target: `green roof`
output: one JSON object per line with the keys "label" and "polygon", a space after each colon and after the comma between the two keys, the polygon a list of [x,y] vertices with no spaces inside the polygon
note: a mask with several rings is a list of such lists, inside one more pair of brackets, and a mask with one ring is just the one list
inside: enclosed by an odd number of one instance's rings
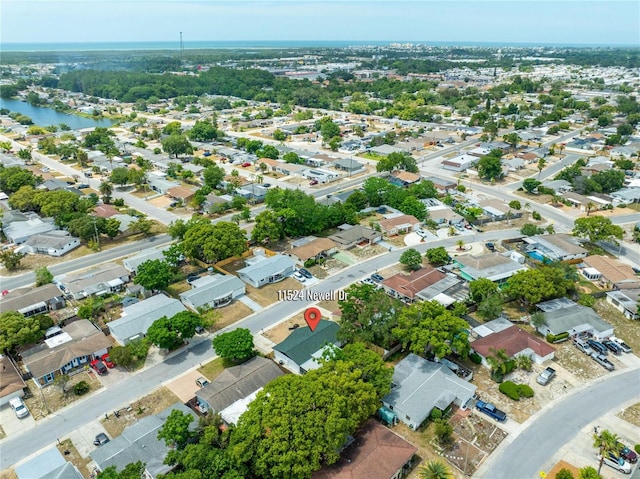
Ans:
{"label": "green roof", "polygon": [[282,353],[293,360],[296,364],[301,365],[311,358],[312,355],[323,347],[326,343],[335,344],[337,341],[337,332],[339,328],[338,324],[334,322],[326,320],[321,320],[313,333],[309,327],[301,327],[293,331],[285,340],[273,347],[273,349]]}

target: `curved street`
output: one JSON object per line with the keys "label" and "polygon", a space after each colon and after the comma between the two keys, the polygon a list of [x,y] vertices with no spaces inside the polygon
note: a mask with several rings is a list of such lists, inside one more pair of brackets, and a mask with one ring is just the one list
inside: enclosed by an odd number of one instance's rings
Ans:
{"label": "curved street", "polygon": [[540,412],[524,423],[522,431],[514,438],[508,437],[493,453],[473,476],[478,479],[530,479],[539,478],[539,472],[552,466],[548,463],[560,449],[579,433],[581,429],[601,416],[640,396],[640,372],[635,368],[612,375],[605,376],[600,380],[591,383],[574,393],[548,405]]}

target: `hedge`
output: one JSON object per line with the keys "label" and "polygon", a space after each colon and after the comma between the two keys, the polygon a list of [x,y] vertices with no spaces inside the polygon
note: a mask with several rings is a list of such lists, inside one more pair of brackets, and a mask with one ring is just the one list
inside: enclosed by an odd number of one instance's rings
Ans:
{"label": "hedge", "polygon": [[530,398],[534,396],[534,392],[532,388],[529,386],[525,384],[519,384],[518,387],[518,391],[521,397]]}
{"label": "hedge", "polygon": [[520,397],[518,385],[510,381],[502,382],[499,387],[499,391],[515,401],[519,401]]}
{"label": "hedge", "polygon": [[555,335],[549,333],[546,337],[547,342],[552,343],[557,343],[562,342],[568,340],[569,336],[569,332],[564,332],[559,334]]}
{"label": "hedge", "polygon": [[478,365],[482,363],[482,357],[478,354],[474,352],[469,357],[469,358],[473,363],[478,364]]}
{"label": "hedge", "polygon": [[636,444],[634,447],[634,448],[636,452],[636,453],[640,454],[640,444]]}

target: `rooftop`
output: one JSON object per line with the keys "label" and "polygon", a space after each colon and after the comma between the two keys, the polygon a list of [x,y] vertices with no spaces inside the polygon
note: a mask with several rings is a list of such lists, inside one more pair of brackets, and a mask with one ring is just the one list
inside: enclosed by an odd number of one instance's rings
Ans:
{"label": "rooftop", "polygon": [[514,325],[501,331],[490,334],[471,343],[471,347],[479,354],[484,357],[492,355],[494,350],[504,349],[507,355],[511,357],[525,350],[530,349],[538,356],[544,357],[554,352],[556,350],[547,343]]}
{"label": "rooftop", "polygon": [[384,280],[381,284],[409,298],[413,299],[418,292],[423,290],[428,287],[433,285],[445,278],[446,274],[430,266],[428,266],[408,274],[399,273]]}
{"label": "rooftop", "polygon": [[283,341],[272,348],[284,354],[293,360],[296,364],[301,365],[310,359],[312,355],[328,343],[334,345],[337,341],[336,336],[340,326],[334,322],[326,320],[321,320],[314,331],[307,327],[303,327],[296,329]]}

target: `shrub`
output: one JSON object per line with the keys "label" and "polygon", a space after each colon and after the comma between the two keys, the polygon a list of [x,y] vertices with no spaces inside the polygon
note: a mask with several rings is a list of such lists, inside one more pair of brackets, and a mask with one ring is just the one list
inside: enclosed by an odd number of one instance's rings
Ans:
{"label": "shrub", "polygon": [[90,385],[85,381],[80,381],[80,382],[75,385],[74,384],[73,390],[75,395],[80,396],[86,394],[90,389]]}
{"label": "shrub", "polygon": [[442,411],[436,408],[435,408],[433,409],[432,410],[430,416],[433,421],[434,419],[434,421],[442,418]]}
{"label": "shrub", "polygon": [[564,468],[558,471],[555,476],[555,479],[575,479],[572,473],[568,469]]}
{"label": "shrub", "polygon": [[596,300],[594,297],[588,294],[581,293],[577,302],[582,306],[591,307],[595,304]]}
{"label": "shrub", "polygon": [[304,262],[304,267],[306,268],[314,266],[316,263],[315,259],[311,258]]}
{"label": "shrub", "polygon": [[125,204],[124,199],[120,198],[116,198],[113,202],[114,206],[119,207],[123,207]]}
{"label": "shrub", "polygon": [[499,391],[515,401],[517,401],[520,399],[519,388],[516,384],[510,381],[502,382],[499,387]]}
{"label": "shrub", "polygon": [[511,359],[505,362],[505,374],[507,374],[511,372],[515,369],[516,365],[516,361],[512,359]]}
{"label": "shrub", "polygon": [[532,218],[535,220],[541,220],[542,218],[541,214],[539,212],[535,211],[533,211],[532,214]]}
{"label": "shrub", "polygon": [[440,445],[444,445],[449,444],[452,438],[453,428],[447,421],[442,419],[435,420],[435,434]]}
{"label": "shrub", "polygon": [[474,364],[478,364],[478,365],[482,363],[482,357],[478,354],[474,352],[469,357],[469,358]]}
{"label": "shrub", "polygon": [[636,452],[636,453],[640,454],[640,444],[636,444],[634,447],[634,449]]}
{"label": "shrub", "polygon": [[518,392],[521,397],[530,398],[534,396],[534,392],[532,388],[529,386],[525,384],[519,384],[518,387]]}
{"label": "shrub", "polygon": [[557,335],[549,334],[547,334],[546,338],[547,342],[552,343],[557,343],[562,342],[568,340],[569,336],[569,332],[564,332]]}

